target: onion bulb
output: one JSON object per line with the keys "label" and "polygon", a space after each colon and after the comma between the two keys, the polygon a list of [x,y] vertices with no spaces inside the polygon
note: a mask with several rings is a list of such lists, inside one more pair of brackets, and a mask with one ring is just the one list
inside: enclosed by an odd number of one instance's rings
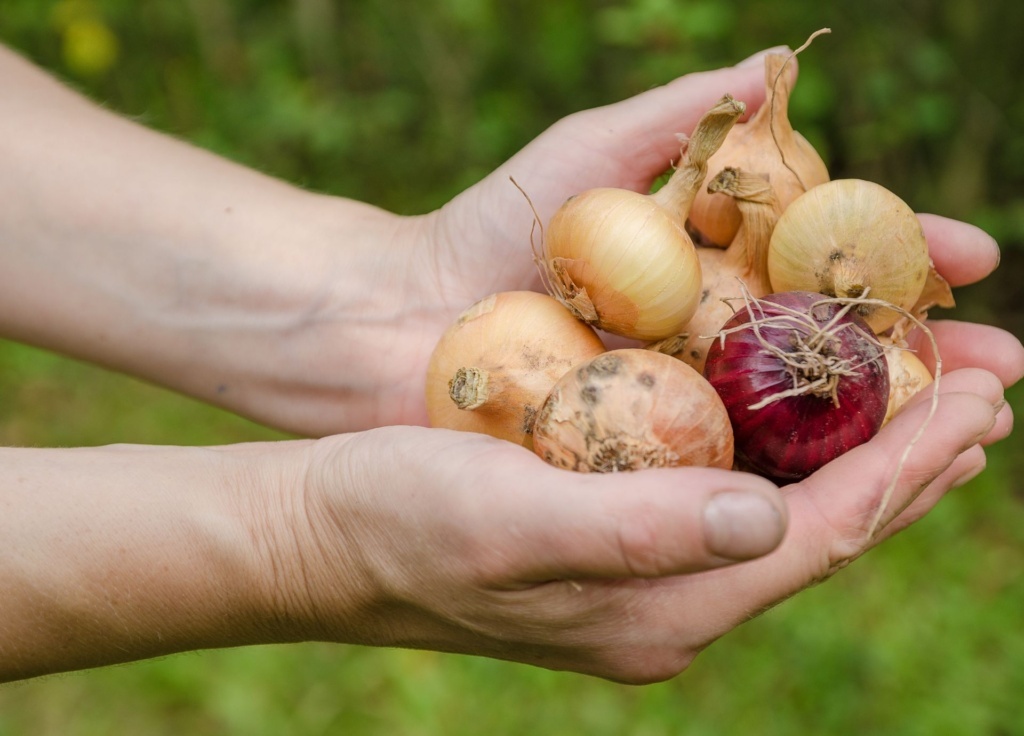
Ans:
{"label": "onion bulb", "polygon": [[767,258],[769,278],[774,291],[806,290],[841,298],[859,298],[869,291],[872,301],[880,301],[896,306],[896,310],[877,304],[863,304],[857,309],[877,334],[894,325],[904,312],[912,309],[921,295],[932,267],[921,223],[912,209],[896,195],[876,183],[854,179],[842,179],[819,185],[799,197],[783,212],[772,235]]}
{"label": "onion bulb", "polygon": [[882,347],[864,320],[847,304],[812,292],[786,292],[748,301],[722,328],[721,337],[710,346],[704,374],[725,403],[734,431],[736,455],[741,465],[778,481],[800,480],[840,455],[871,438],[883,424],[889,397],[889,375]]}
{"label": "onion bulb", "polygon": [[639,348],[625,348],[604,353],[571,370],[557,382],[537,416],[534,431],[534,451],[551,465],[583,472],[607,472],[661,467],[692,466],[731,468],[733,460],[733,438],[724,404],[706,380],[689,366],[667,355]]}
{"label": "onion bulb", "polygon": [[706,175],[706,163],[745,108],[744,104],[726,95],[699,121],[676,170],[666,184],[652,195],[616,188],[598,188],[585,191],[567,200],[551,219],[543,235],[542,256],[536,257],[547,289],[581,320],[611,333],[641,340],[659,340],[678,333],[695,313],[701,293],[701,271],[693,243],[683,227],[691,203]]}
{"label": "onion bulb", "polygon": [[733,303],[740,300],[744,293],[756,298],[771,292],[767,269],[767,252],[772,232],[780,212],[773,188],[764,177],[733,168],[726,168],[713,178],[708,186],[710,192],[720,192],[736,201],[742,217],[741,225],[729,247],[725,249],[702,247],[697,248],[703,275],[703,289],[698,310],[686,327],[686,332],[674,340],[662,341],[661,345],[651,347],[678,357],[699,372],[703,371],[708,349],[722,326],[735,312]]}
{"label": "onion bulb", "polygon": [[880,338],[884,347],[889,373],[890,392],[883,424],[888,423],[911,397],[934,382],[933,375],[916,354],[904,346],[895,344],[887,338]]}
{"label": "onion bulb", "polygon": [[557,380],[574,366],[603,352],[605,347],[593,329],[576,319],[549,295],[528,291],[512,291],[490,295],[465,310],[440,338],[427,365],[426,406],[431,426],[483,433],[530,447],[536,413]]}
{"label": "onion bulb", "polygon": [[[710,176],[727,167],[738,168],[760,176],[770,182],[775,198],[781,210],[805,191],[829,180],[829,173],[821,157],[809,142],[793,128],[788,118],[788,104],[796,80],[786,72],[786,66],[799,50],[791,54],[769,53],[765,58],[765,83],[766,101],[747,123],[736,124],[720,148],[707,163]],[[700,244],[727,247],[736,236],[742,219],[736,201],[726,195],[705,191],[698,192],[689,214],[689,228]]]}

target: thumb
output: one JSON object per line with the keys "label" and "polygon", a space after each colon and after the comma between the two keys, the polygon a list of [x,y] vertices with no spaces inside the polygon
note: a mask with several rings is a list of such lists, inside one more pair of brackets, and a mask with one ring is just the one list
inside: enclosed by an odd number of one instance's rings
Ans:
{"label": "thumb", "polygon": [[762,105],[766,96],[763,58],[771,53],[785,53],[789,51],[785,46],[763,50],[734,66],[709,71],[690,73],[621,101],[587,111],[570,118],[585,129],[605,133],[604,137],[594,134],[597,144],[609,147],[609,153],[628,154],[636,167],[654,176],[662,172],[669,161],[677,159],[681,150],[678,135],[689,135],[701,117],[726,93],[746,104],[746,118]]}
{"label": "thumb", "polygon": [[700,571],[762,556],[776,548],[782,540],[787,526],[787,509],[777,488],[768,481],[745,473],[703,468],[662,469],[604,475],[575,473],[545,466],[537,468],[534,479],[520,473],[516,503],[499,515],[516,534],[522,578],[536,582],[554,579],[656,577]]}

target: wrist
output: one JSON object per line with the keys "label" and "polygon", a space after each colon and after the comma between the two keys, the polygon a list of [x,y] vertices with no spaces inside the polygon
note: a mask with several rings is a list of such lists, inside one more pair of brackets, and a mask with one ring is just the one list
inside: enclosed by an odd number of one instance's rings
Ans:
{"label": "wrist", "polygon": [[[407,343],[418,340],[431,349],[437,336],[416,326],[434,319],[436,307],[424,294],[423,268],[416,263],[422,256],[426,217],[403,217],[362,203],[329,196],[302,193],[283,217],[297,226],[262,252],[254,245],[218,270],[231,276],[230,291],[210,288],[192,311],[198,319],[187,335],[196,345],[182,346],[162,362],[172,367],[177,355],[197,363],[194,370],[173,372],[191,383],[176,388],[285,431],[316,437],[407,421],[388,408],[390,404],[408,405],[408,375],[422,379],[416,367],[400,361],[403,353],[424,351]],[[410,391],[420,400],[421,386]]]}
{"label": "wrist", "polygon": [[407,219],[362,203],[295,190],[276,199],[272,220],[257,212],[238,212],[236,217],[255,220],[245,225],[263,234],[246,238],[236,231],[209,249],[203,268],[195,273],[190,298],[152,316],[158,334],[166,328],[170,349],[158,359],[146,358],[166,385],[283,430],[307,436],[320,436],[359,427],[363,401],[373,394],[372,377],[359,370],[374,338],[373,327],[398,302],[387,282],[404,272],[397,260]]}
{"label": "wrist", "polygon": [[[366,539],[366,528],[375,528],[368,508],[361,501],[351,464],[347,455],[347,446],[356,435],[338,435],[323,439],[272,444],[274,458],[262,457],[263,464],[251,463],[243,451],[239,453],[236,500],[251,543],[255,580],[251,610],[257,610],[269,640],[280,642],[314,640],[358,642],[380,639],[372,633],[383,596],[377,572]],[[244,489],[258,487],[256,494]]]}

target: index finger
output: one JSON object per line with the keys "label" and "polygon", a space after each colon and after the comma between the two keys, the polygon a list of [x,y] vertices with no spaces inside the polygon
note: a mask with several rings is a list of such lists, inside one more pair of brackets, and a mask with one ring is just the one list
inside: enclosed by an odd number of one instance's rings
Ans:
{"label": "index finger", "polygon": [[1000,261],[1000,249],[995,240],[983,230],[973,225],[933,214],[922,214],[918,216],[924,231],[930,254],[937,270],[952,286],[962,286],[980,281],[994,271]]}

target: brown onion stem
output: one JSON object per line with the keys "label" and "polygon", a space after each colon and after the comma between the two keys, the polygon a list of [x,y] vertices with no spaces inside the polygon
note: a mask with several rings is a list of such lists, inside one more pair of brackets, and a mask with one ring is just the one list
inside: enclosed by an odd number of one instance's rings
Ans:
{"label": "brown onion stem", "polygon": [[685,222],[693,201],[706,178],[708,160],[721,146],[729,132],[746,109],[746,104],[726,94],[701,118],[687,144],[679,164],[667,183],[652,196],[657,203],[679,216],[679,223]]}
{"label": "brown onion stem", "polygon": [[726,194],[736,202],[742,218],[736,237],[725,252],[727,261],[739,273],[743,273],[748,286],[755,295],[760,296],[772,292],[768,276],[768,251],[772,232],[781,214],[776,195],[769,181],[763,176],[732,167],[725,167],[708,185],[707,192]]}
{"label": "brown onion stem", "polygon": [[458,369],[449,383],[449,395],[458,408],[462,410],[475,410],[487,402],[489,390],[489,373],[485,370],[469,367],[463,367]]}

